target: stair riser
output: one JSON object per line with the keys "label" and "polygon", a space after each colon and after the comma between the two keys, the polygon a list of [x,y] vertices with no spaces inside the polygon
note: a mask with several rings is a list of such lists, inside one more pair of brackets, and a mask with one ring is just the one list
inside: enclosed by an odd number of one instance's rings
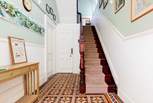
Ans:
{"label": "stair riser", "polygon": [[[103,54],[97,53],[85,53],[85,57],[89,58],[87,57],[100,58],[102,60],[106,60],[105,56]],[[104,66],[106,64],[105,62]]]}
{"label": "stair riser", "polygon": [[98,67],[97,65],[97,67],[93,66],[85,66],[86,69],[101,69],[101,71],[103,67],[101,66]]}
{"label": "stair riser", "polygon": [[85,58],[90,59],[96,59],[100,57],[97,55],[88,55],[86,56],[85,57]]}
{"label": "stair riser", "polygon": [[92,65],[94,66],[101,65],[100,63],[85,63],[85,65],[89,66],[93,66]]}
{"label": "stair riser", "polygon": [[[100,59],[87,57],[86,56],[85,63],[97,63],[101,65],[103,65],[103,63],[104,59],[102,59],[98,58]],[[102,67],[106,70],[110,68],[106,65],[105,65]],[[97,64],[97,66],[98,66],[98,65]]]}
{"label": "stair riser", "polygon": [[88,63],[101,63],[100,58],[99,60],[95,59],[86,59],[85,62]]}
{"label": "stair riser", "polygon": [[99,94],[103,93],[107,93],[107,88],[95,88],[97,87],[93,88],[88,87],[87,89],[86,87],[86,94],[93,94],[98,93],[96,94],[100,93]]}
{"label": "stair riser", "polygon": [[96,42],[95,39],[88,39],[86,40],[84,41],[86,42]]}
{"label": "stair riser", "polygon": [[[89,56],[94,57],[94,56],[99,57],[99,53],[89,53],[85,52],[85,56]],[[98,58],[97,57],[97,59],[98,59]]]}
{"label": "stair riser", "polygon": [[87,50],[92,48],[93,49],[97,49],[96,45],[85,45],[86,49]]}
{"label": "stair riser", "polygon": [[102,53],[103,55],[103,51],[96,49],[92,50],[94,49],[86,49],[85,52],[88,53]]}
{"label": "stair riser", "polygon": [[97,45],[93,44],[88,44],[90,45],[86,44],[85,47],[87,49],[96,49],[101,48]]}
{"label": "stair riser", "polygon": [[90,39],[97,39],[93,36],[95,35],[90,34],[83,37],[87,40]]}
{"label": "stair riser", "polygon": [[[100,71],[86,71],[86,74],[92,75],[96,75],[94,74],[98,75],[102,73],[102,71],[98,70]],[[111,81],[111,83],[112,83],[112,82]],[[110,83],[109,82],[109,84],[110,84]]]}

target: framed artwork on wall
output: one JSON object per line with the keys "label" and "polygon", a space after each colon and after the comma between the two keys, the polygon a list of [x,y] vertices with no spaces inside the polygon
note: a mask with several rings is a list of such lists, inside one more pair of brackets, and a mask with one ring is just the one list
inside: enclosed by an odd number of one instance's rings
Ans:
{"label": "framed artwork on wall", "polygon": [[114,4],[115,14],[124,7],[125,3],[125,0],[114,0]]}
{"label": "framed artwork on wall", "polygon": [[149,13],[152,11],[153,11],[153,0],[131,0],[131,20],[132,22],[136,20]]}
{"label": "framed artwork on wall", "polygon": [[99,0],[99,7],[100,9],[103,3],[103,0]]}
{"label": "framed artwork on wall", "polygon": [[105,9],[108,3],[108,0],[103,0],[103,9]]}
{"label": "framed artwork on wall", "polygon": [[15,64],[27,62],[27,57],[26,52],[25,43],[24,39],[13,37],[9,37],[8,40],[9,38],[9,43],[11,56],[11,60],[12,64]]}

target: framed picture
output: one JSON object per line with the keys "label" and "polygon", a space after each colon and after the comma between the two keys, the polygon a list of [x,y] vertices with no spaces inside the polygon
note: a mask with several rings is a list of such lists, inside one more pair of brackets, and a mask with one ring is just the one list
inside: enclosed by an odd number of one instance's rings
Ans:
{"label": "framed picture", "polygon": [[103,0],[99,0],[99,7],[100,9],[103,3]]}
{"label": "framed picture", "polygon": [[11,56],[11,60],[12,64],[15,64],[27,62],[27,58],[26,53],[25,43],[24,39],[13,37],[9,37],[9,43]]}
{"label": "framed picture", "polygon": [[125,0],[114,0],[114,2],[115,14],[124,7],[125,3]]}
{"label": "framed picture", "polygon": [[108,0],[103,0],[103,9],[105,9],[108,3]]}
{"label": "framed picture", "polygon": [[138,19],[152,11],[153,11],[153,0],[131,0],[131,20],[132,22]]}

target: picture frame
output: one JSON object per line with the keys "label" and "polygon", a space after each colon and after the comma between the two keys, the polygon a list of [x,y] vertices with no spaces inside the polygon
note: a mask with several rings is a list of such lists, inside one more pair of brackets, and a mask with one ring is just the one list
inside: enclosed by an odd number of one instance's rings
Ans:
{"label": "picture frame", "polygon": [[108,0],[103,0],[103,9],[105,9],[108,3]]}
{"label": "picture frame", "polygon": [[125,0],[114,0],[114,4],[115,14],[119,12],[124,6],[125,4]]}
{"label": "picture frame", "polygon": [[136,0],[131,0],[131,22],[133,22],[138,19],[144,16],[152,11],[153,11],[153,0],[138,0],[140,1]]}
{"label": "picture frame", "polygon": [[9,36],[8,39],[9,39],[9,43],[11,58],[11,63],[14,64],[24,63],[27,62],[27,57],[26,52],[25,43],[24,39],[13,37]]}
{"label": "picture frame", "polygon": [[99,0],[99,9],[102,7],[103,1],[104,0]]}

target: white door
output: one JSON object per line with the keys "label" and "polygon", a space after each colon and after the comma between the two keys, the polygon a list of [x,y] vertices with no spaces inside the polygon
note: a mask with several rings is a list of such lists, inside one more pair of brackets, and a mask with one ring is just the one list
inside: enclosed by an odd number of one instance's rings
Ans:
{"label": "white door", "polygon": [[47,77],[51,76],[53,73],[53,68],[54,70],[53,65],[53,40],[52,42],[53,38],[53,31],[51,27],[48,31],[47,40]]}
{"label": "white door", "polygon": [[55,72],[55,68],[56,70],[55,65],[55,53],[54,55],[55,51],[55,31],[54,30],[55,28],[47,22],[46,25],[47,28],[46,31],[47,29],[46,34],[46,38],[45,36],[46,40],[46,70],[47,78],[54,74]]}
{"label": "white door", "polygon": [[70,26],[72,25],[68,25],[62,24],[57,27],[56,38],[56,57],[57,55],[56,63],[56,67],[58,71],[56,72],[61,72],[72,73],[74,68],[73,58],[74,54],[74,36],[73,38],[74,34],[73,27]]}

